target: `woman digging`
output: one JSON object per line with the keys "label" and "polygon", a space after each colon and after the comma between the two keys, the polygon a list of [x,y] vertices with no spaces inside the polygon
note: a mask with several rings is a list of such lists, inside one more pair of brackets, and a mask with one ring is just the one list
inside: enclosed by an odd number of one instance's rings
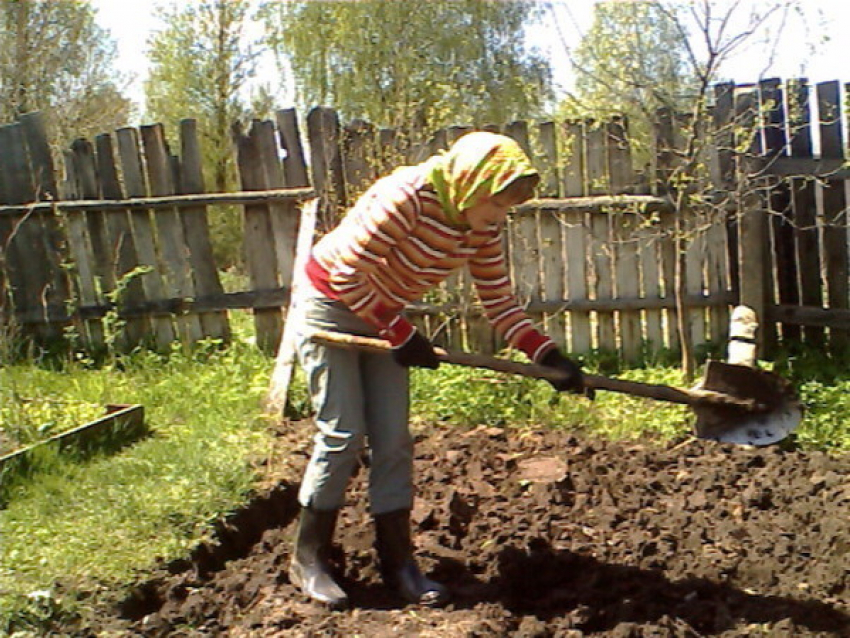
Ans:
{"label": "woman digging", "polygon": [[[567,373],[554,387],[579,394],[584,390],[581,369],[559,351],[553,341],[536,330],[512,294],[502,247],[501,230],[509,210],[531,198],[540,177],[518,144],[508,137],[477,131],[463,136],[448,150],[416,166],[404,167],[377,181],[355,204],[338,226],[317,243],[298,282],[298,295],[291,317],[298,316],[297,354],[308,380],[318,431],[299,494],[301,509],[290,572],[291,580],[309,597],[338,609],[348,605],[348,597],[335,580],[328,562],[333,533],[345,492],[366,441],[369,449],[369,504],[375,523],[377,553],[383,581],[407,601],[432,606],[442,605],[450,598],[446,587],[423,576],[413,556],[410,517],[413,500],[413,440],[408,426],[409,398],[408,366],[438,368],[439,360],[430,341],[402,316],[403,308],[466,264],[490,324],[510,344],[522,350],[532,361]],[[393,346],[391,354],[367,353],[313,343],[310,338],[317,331],[333,331],[387,339]]]}

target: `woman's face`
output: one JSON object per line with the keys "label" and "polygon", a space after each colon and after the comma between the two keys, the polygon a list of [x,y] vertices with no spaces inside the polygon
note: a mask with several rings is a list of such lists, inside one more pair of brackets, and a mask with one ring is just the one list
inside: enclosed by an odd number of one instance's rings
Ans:
{"label": "woman's face", "polygon": [[464,212],[465,219],[473,231],[484,231],[492,224],[500,226],[505,222],[509,210],[522,202],[508,192],[502,192],[491,196],[485,197]]}

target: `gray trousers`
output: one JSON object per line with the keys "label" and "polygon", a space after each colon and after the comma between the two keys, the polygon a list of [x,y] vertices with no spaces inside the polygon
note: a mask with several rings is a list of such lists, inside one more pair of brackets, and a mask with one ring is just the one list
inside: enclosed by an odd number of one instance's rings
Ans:
{"label": "gray trousers", "polygon": [[309,336],[317,330],[337,331],[363,336],[376,336],[375,329],[358,317],[343,304],[321,296],[301,295],[292,308],[299,326],[296,341],[299,361],[306,375],[314,410],[317,429],[313,451],[300,487],[299,500],[302,506],[322,510],[337,509],[344,504],[346,488],[367,441],[369,453],[369,487],[370,509],[374,515],[412,507],[413,491],[412,472],[413,440],[409,430],[409,382],[407,369],[397,364],[389,353],[373,354],[312,343]]}

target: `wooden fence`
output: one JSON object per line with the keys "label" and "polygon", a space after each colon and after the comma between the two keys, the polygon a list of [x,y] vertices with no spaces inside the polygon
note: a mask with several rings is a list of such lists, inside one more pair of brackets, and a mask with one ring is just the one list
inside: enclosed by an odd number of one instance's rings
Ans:
{"label": "wooden fence", "polygon": [[[539,199],[521,207],[509,221],[505,245],[517,296],[543,328],[574,353],[609,348],[632,360],[643,351],[679,345],[674,289],[677,259],[686,273],[685,325],[695,345],[725,341],[730,306],[740,301],[754,307],[764,319],[766,345],[799,340],[842,346],[848,326],[848,249],[840,84],[820,83],[812,92],[804,82],[766,81],[753,86],[718,85],[713,115],[716,143],[708,156],[715,189],[710,210],[677,217],[663,177],[676,165],[679,140],[674,118],[662,119],[648,165],[635,168],[626,123],[520,122],[486,128],[514,136],[526,149],[544,175]],[[207,193],[201,174],[200,155],[194,121],[181,123],[179,154],[169,150],[161,125],[128,128],[75,143],[63,156],[64,177],[58,178],[38,113],[0,129],[0,283],[5,314],[38,339],[58,338],[70,326],[92,348],[114,339],[122,348],[143,342],[165,348],[176,339],[189,343],[205,337],[229,339],[228,309],[253,308],[259,344],[271,351],[277,345],[285,316],[301,202],[316,192],[321,198],[324,229],[378,176],[401,164],[418,162],[471,129],[451,126],[426,140],[409,140],[398,131],[377,129],[359,120],[342,127],[334,110],[315,107],[306,117],[305,150],[295,110],[279,110],[274,121],[254,122],[247,131],[233,130],[242,189],[239,193]],[[466,274],[460,272],[409,311],[442,344],[491,352],[499,347],[479,309]],[[249,290],[224,293],[210,246],[206,208],[225,203],[242,205]],[[766,122],[754,138],[737,124],[749,114]],[[814,156],[813,139],[820,140],[820,156]],[[119,316],[127,325],[114,329]]]}

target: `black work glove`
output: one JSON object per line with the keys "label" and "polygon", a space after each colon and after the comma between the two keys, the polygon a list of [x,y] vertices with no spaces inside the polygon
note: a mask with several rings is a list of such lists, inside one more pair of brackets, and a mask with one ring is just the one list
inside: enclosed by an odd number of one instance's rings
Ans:
{"label": "black work glove", "polygon": [[544,366],[555,368],[561,371],[566,375],[563,379],[557,380],[549,380],[550,384],[558,391],[565,391],[577,394],[587,394],[584,386],[583,375],[579,366],[556,349],[552,349],[542,357],[539,363]]}
{"label": "black work glove", "polygon": [[407,342],[402,345],[392,349],[392,355],[395,361],[400,365],[406,367],[416,366],[433,369],[438,368],[440,361],[430,341],[418,332],[414,332]]}

